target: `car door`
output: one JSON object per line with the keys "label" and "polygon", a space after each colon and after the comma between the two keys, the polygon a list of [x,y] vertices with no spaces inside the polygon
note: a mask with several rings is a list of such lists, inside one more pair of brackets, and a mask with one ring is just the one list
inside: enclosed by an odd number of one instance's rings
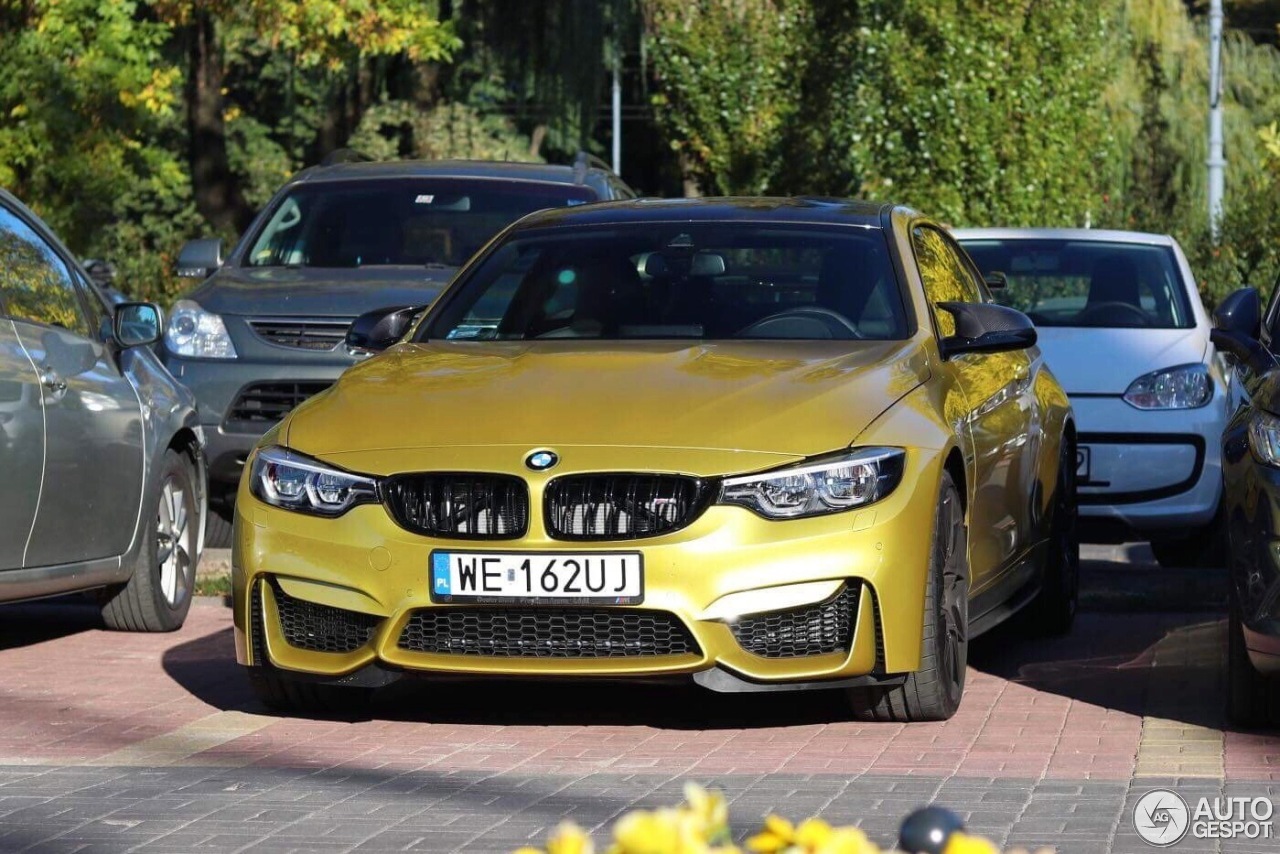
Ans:
{"label": "car door", "polygon": [[[973,590],[980,591],[1032,544],[1032,500],[1040,436],[1039,412],[1031,387],[1031,359],[1026,350],[996,353],[967,353],[953,358],[947,365],[954,372],[967,404],[961,419],[971,444],[968,450],[974,480],[969,515],[970,556]],[[930,225],[915,225],[912,230],[913,247],[938,338],[955,334],[954,318],[936,305],[943,301],[985,302],[978,276],[964,254],[942,231]]]}
{"label": "car door", "polygon": [[67,564],[124,554],[132,541],[140,509],[144,473],[142,412],[139,399],[105,342],[106,310],[94,296],[94,304],[67,257],[38,226],[16,210],[0,205],[0,231],[9,237],[12,247],[11,263],[0,283],[0,292],[17,339],[37,373],[38,399],[44,414],[43,485],[23,564],[30,567]]}
{"label": "car door", "polygon": [[[0,490],[0,571],[20,568],[36,514],[40,495],[44,453],[44,417],[35,367],[19,342],[15,326],[5,312],[0,300],[0,469],[4,478],[4,488]],[[0,224],[0,283],[12,273],[15,237]]]}

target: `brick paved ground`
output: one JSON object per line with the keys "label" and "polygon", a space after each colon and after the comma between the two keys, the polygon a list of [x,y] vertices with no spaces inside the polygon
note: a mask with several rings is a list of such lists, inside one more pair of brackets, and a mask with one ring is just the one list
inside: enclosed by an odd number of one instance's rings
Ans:
{"label": "brick paved ground", "polygon": [[[1226,730],[1221,716],[1223,621],[1215,611],[1127,613],[1109,610],[1086,613],[1067,640],[1031,642],[1004,631],[975,643],[964,706],[952,722],[924,725],[863,725],[846,722],[835,698],[816,694],[728,697],[681,689],[604,686],[530,690],[520,685],[396,686],[381,699],[369,721],[302,721],[267,715],[251,698],[233,662],[229,611],[207,601],[195,607],[184,630],[167,636],[109,634],[99,629],[90,609],[72,604],[0,607],[0,851],[499,851],[540,839],[564,817],[598,828],[629,808],[677,802],[683,780],[698,780],[727,792],[735,825],[745,832],[772,810],[795,817],[817,813],[840,822],[857,822],[886,846],[903,814],[933,800],[957,808],[974,828],[1003,843],[1056,846],[1063,852],[1146,851],[1129,822],[1135,800],[1152,788],[1173,786],[1185,796],[1232,794],[1280,796],[1280,738]],[[1276,842],[1210,844],[1187,839],[1173,851],[1275,851]],[[1119,601],[1109,594],[1090,598],[1099,609]]]}

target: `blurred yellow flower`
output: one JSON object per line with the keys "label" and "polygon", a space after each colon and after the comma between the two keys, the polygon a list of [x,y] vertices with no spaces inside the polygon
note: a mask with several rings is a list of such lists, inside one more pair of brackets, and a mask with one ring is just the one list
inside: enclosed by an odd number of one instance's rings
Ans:
{"label": "blurred yellow flower", "polygon": [[944,849],[943,854],[999,854],[999,849],[991,842],[983,838],[974,836],[961,832],[956,832],[951,835]]}
{"label": "blurred yellow flower", "polygon": [[860,829],[852,827],[834,828],[822,819],[809,818],[796,827],[785,819],[772,815],[765,819],[765,825],[761,832],[747,841],[748,848],[760,854],[880,854],[880,850]]}

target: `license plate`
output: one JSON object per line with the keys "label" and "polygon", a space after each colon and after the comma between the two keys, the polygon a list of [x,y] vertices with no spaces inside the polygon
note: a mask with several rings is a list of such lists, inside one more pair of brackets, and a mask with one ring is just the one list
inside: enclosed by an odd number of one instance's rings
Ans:
{"label": "license plate", "polygon": [[1076,474],[1079,481],[1087,482],[1090,480],[1091,458],[1091,448],[1088,446],[1078,446],[1076,450]]}
{"label": "license plate", "polygon": [[606,604],[633,605],[643,602],[643,562],[641,554],[632,552],[552,553],[517,553],[434,551],[431,556],[431,600],[444,603],[463,602],[513,603],[554,602],[558,604]]}

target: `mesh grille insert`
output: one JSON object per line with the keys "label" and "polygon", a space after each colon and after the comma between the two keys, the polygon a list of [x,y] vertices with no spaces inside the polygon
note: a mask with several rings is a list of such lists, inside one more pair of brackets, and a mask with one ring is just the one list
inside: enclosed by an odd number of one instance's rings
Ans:
{"label": "mesh grille insert", "polygon": [[821,604],[791,610],[768,613],[741,618],[730,626],[737,642],[746,651],[767,658],[786,658],[815,655],[848,650],[852,638],[853,618],[858,602],[859,589],[846,584],[836,596]]}
{"label": "mesh grille insert", "polygon": [[684,623],[668,612],[644,610],[549,608],[535,609],[438,608],[420,610],[413,614],[397,642],[402,649],[424,653],[523,658],[618,658],[699,653],[699,647]]}
{"label": "mesh grille insert", "polygon": [[481,539],[513,539],[524,535],[528,522],[528,492],[526,484],[518,478],[500,475],[474,474],[400,474],[384,482],[384,496],[392,516],[400,526],[412,532],[433,536]]}
{"label": "mesh grille insert", "polygon": [[560,477],[548,484],[545,501],[548,532],[557,539],[590,540],[631,539],[662,534],[681,529],[691,523],[705,506],[706,491],[702,482],[694,478],[676,475],[601,474]]}
{"label": "mesh grille insert", "polygon": [[320,652],[341,653],[351,652],[367,644],[371,640],[381,617],[340,609],[291,597],[283,591],[279,584],[273,581],[272,588],[280,621],[282,634],[291,646],[301,649]]}
{"label": "mesh grille insert", "polygon": [[332,383],[325,381],[282,381],[276,382],[253,383],[244,387],[228,409],[226,423],[240,422],[258,426],[275,424],[294,408],[309,398],[328,388]]}

